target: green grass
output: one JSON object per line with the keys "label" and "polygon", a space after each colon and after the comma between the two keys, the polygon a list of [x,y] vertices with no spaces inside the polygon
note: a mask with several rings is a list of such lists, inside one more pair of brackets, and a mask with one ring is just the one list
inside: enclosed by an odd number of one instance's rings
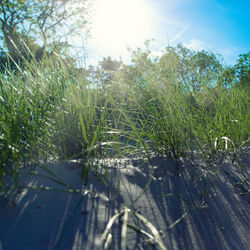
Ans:
{"label": "green grass", "polygon": [[[162,65],[156,61],[145,62],[144,67],[134,66],[134,70],[116,73],[109,85],[101,87],[96,85],[94,80],[89,80],[84,71],[80,72],[71,65],[64,62],[62,58],[47,59],[41,63],[31,62],[24,65],[22,69],[11,70],[5,69],[5,73],[1,73],[0,79],[0,194],[11,200],[21,186],[19,180],[23,167],[50,160],[81,159],[83,164],[82,178],[86,185],[90,171],[106,174],[100,176],[107,187],[107,172],[97,163],[104,159],[123,156],[142,155],[148,162],[156,154],[174,159],[177,176],[179,172],[179,161],[181,157],[191,157],[194,163],[207,171],[214,171],[214,167],[219,168],[220,164],[228,157],[237,161],[242,174],[242,183],[249,181],[244,176],[244,171],[237,156],[242,149],[249,147],[249,101],[248,96],[244,90],[234,87],[225,89],[210,82],[206,79],[201,79],[202,87],[200,91],[192,91],[192,82],[183,85],[176,74],[174,62],[167,74],[162,74]],[[121,233],[121,248],[126,250],[126,233],[128,228],[132,229],[155,241],[161,249],[165,249],[158,232],[152,224],[139,214],[132,212],[131,208],[124,206],[121,212],[112,217],[103,235],[104,246],[108,249],[113,236],[108,232],[116,219],[123,216],[123,223]],[[142,221],[151,232],[144,231],[128,223],[129,217],[133,216]],[[201,154],[205,166],[199,166]],[[61,181],[51,173],[53,179]]]}

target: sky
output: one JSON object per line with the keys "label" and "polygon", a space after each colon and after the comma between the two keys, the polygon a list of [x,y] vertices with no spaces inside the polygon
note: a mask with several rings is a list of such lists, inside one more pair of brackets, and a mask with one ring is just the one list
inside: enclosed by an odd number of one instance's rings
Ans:
{"label": "sky", "polygon": [[[180,43],[189,48],[196,50],[200,50],[204,49],[220,55],[224,58],[225,64],[230,65],[235,64],[239,54],[246,53],[250,50],[250,0],[95,0],[93,11],[91,18],[90,30],[91,38],[84,42],[87,49],[86,64],[94,64],[103,57],[110,56],[115,59],[119,59],[121,57],[123,61],[128,61],[128,54],[127,47],[134,49],[138,47],[143,47],[145,40],[153,40],[151,43],[151,49],[156,55],[162,53],[167,45],[174,46]],[[81,42],[85,39],[78,38],[77,43]]]}

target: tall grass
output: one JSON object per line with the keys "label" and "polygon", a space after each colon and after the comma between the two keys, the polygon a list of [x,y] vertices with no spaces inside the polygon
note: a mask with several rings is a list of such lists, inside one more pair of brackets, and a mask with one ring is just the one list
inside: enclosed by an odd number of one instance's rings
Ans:
{"label": "tall grass", "polygon": [[[189,151],[199,150],[208,166],[216,164],[221,152],[227,152],[236,153],[243,147],[249,146],[249,104],[248,95],[243,91],[236,87],[225,89],[219,85],[215,87],[214,82],[210,82],[206,79],[200,79],[203,87],[198,92],[191,89],[192,83],[185,82],[185,87],[174,72],[174,63],[170,68],[172,69],[168,75],[161,75],[162,69],[160,64],[154,64],[139,72],[143,79],[138,83],[130,83],[132,87],[125,102],[130,103],[122,105],[127,110],[121,110],[127,123],[131,129],[131,134],[138,142],[138,137],[146,151],[150,151],[165,156],[173,158],[178,165],[178,159],[183,156]],[[219,78],[212,71],[209,80]],[[127,115],[128,110],[133,110],[133,115]],[[123,101],[118,100],[117,107]]]}
{"label": "tall grass", "polygon": [[[45,59],[42,63],[28,62],[21,69],[17,66],[16,71],[7,69],[1,75],[0,83],[1,121],[1,182],[4,187],[4,175],[13,171],[13,177],[18,176],[20,161],[33,161],[47,154],[62,159],[82,158],[86,165],[92,165],[93,159],[103,156],[107,157],[112,151],[123,155],[140,150],[149,159],[152,152],[156,154],[171,157],[175,162],[178,169],[178,159],[186,155],[187,151],[200,150],[208,165],[213,165],[222,151],[228,150],[235,153],[241,148],[249,145],[248,96],[239,88],[224,89],[218,86],[216,87],[206,79],[200,79],[203,86],[200,92],[195,92],[191,90],[192,83],[182,83],[175,71],[175,59],[166,72],[162,70],[164,66],[156,61],[146,59],[132,71],[117,73],[108,86],[98,87],[94,82],[86,78],[86,72],[78,70],[72,65],[68,64],[60,57]],[[87,177],[88,167],[86,167],[82,175]],[[211,72],[210,80],[217,77]],[[139,80],[133,76],[140,74]]]}
{"label": "tall grass", "polygon": [[44,67],[44,65],[36,63],[28,63],[24,70],[19,69],[10,71],[7,67],[4,73],[1,73],[0,84],[0,97],[1,105],[0,112],[1,116],[0,121],[0,134],[1,160],[0,185],[4,192],[7,193],[6,175],[11,176],[11,187],[15,190],[18,185],[18,177],[21,167],[41,159],[41,156],[45,157],[49,150],[46,149],[50,147],[50,140],[51,124],[50,120],[56,110],[57,104],[63,95],[64,82],[62,82],[60,72],[49,70],[48,66]]}
{"label": "tall grass", "polygon": [[[88,80],[84,71],[80,71],[74,67],[74,65],[67,64],[63,58],[58,57],[54,58],[47,58],[42,62],[38,63],[34,61],[22,65],[22,69],[17,66],[16,71],[5,69],[5,73],[2,73],[0,81],[0,99],[1,103],[0,134],[1,159],[0,186],[4,194],[8,196],[10,190],[18,190],[18,178],[21,173],[21,168],[41,160],[45,161],[51,158],[60,160],[71,159],[82,159],[83,165],[82,177],[87,181],[89,166],[94,164],[98,158],[107,157],[107,153],[110,152],[110,147],[113,143],[118,141],[115,131],[117,121],[114,119],[117,114],[114,109],[110,109],[110,93],[99,88]],[[97,163],[95,169],[97,170]]]}
{"label": "tall grass", "polygon": [[[248,95],[242,90],[236,87],[225,89],[210,80],[218,78],[212,71],[209,79],[201,79],[201,91],[194,91],[192,82],[183,83],[175,69],[175,59],[170,65],[167,71],[163,69],[163,65],[156,60],[147,60],[142,52],[144,60],[130,69],[115,73],[111,82],[107,85],[100,86],[95,84],[99,79],[89,79],[84,70],[80,70],[68,63],[61,57],[48,58],[39,63],[34,61],[28,62],[21,69],[11,70],[5,67],[5,72],[0,75],[0,194],[10,198],[19,190],[19,178],[22,173],[22,168],[34,164],[39,161],[77,159],[82,159],[82,177],[86,185],[90,171],[105,173],[101,178],[107,186],[107,170],[100,167],[99,160],[115,157],[140,155],[150,162],[152,156],[159,155],[173,159],[176,167],[176,175],[179,175],[179,161],[181,157],[191,157],[195,164],[199,165],[201,158],[206,171],[214,171],[214,167],[218,168],[225,158],[230,156],[232,161],[237,161],[242,173],[242,181],[248,181],[244,176],[244,172],[237,156],[241,149],[249,147],[249,104]],[[122,211],[113,217],[104,232],[103,240],[107,249],[113,237],[109,232],[113,222],[119,217],[123,216],[122,237],[122,249],[126,249],[126,232],[128,227],[155,240],[161,248],[165,249],[157,231],[152,224],[139,214],[130,211],[130,207],[125,206]],[[131,214],[144,222],[153,234],[150,234],[128,223],[128,218]],[[145,188],[150,184],[150,179]]]}

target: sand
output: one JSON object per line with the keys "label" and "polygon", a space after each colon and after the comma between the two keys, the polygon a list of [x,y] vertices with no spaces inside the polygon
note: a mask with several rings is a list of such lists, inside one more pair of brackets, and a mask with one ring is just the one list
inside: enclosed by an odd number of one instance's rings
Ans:
{"label": "sand", "polygon": [[[239,168],[230,162],[223,163],[217,174],[208,173],[206,178],[206,188],[208,195],[204,194],[204,181],[201,183],[201,172],[187,160],[182,159],[178,175],[177,176],[172,160],[160,157],[153,157],[151,164],[139,158],[124,158],[109,160],[99,164],[98,170],[90,174],[86,187],[81,177],[82,167],[78,162],[49,163],[44,165],[51,170],[61,179],[80,192],[75,193],[62,191],[68,188],[41,175],[52,177],[49,173],[39,166],[35,166],[35,172],[39,175],[29,175],[29,169],[24,169],[21,181],[22,185],[27,186],[49,187],[55,189],[48,191],[23,188],[16,199],[17,206],[9,206],[7,200],[0,198],[0,250],[21,250],[72,249],[76,250],[95,249],[103,249],[102,235],[111,217],[120,211],[125,206],[131,209],[128,219],[129,224],[147,232],[153,234],[147,226],[137,217],[132,216],[133,211],[145,217],[158,230],[161,240],[167,249],[250,249],[250,212],[250,197],[246,193],[249,188],[246,183],[240,186],[234,185],[239,179]],[[161,249],[159,245],[144,235],[127,228],[127,249]],[[111,227],[112,239],[111,249],[121,249],[121,228],[123,220],[121,216]],[[248,155],[245,155],[242,160],[245,174],[249,176],[250,163]],[[105,168],[108,174],[107,187],[101,179],[105,179]],[[172,229],[168,229],[177,219],[181,219]]]}

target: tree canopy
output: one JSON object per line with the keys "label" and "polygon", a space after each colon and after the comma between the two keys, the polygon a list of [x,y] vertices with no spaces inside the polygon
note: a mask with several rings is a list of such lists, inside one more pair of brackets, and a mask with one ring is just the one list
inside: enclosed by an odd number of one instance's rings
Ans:
{"label": "tree canopy", "polygon": [[[29,50],[36,53],[37,59],[40,59],[49,44],[58,42],[68,34],[78,33],[86,25],[87,15],[88,0],[39,0],[2,0],[0,3],[0,39],[11,56],[18,61],[23,56],[29,54]],[[1,53],[3,57],[3,48]]]}
{"label": "tree canopy", "polygon": [[235,76],[239,83],[241,87],[250,89],[250,50],[248,53],[239,55],[239,58],[237,64],[233,67]]}
{"label": "tree canopy", "polygon": [[144,52],[140,49],[133,52],[132,66],[125,67],[130,75],[130,79],[136,81],[142,85],[149,81],[157,81],[162,84],[176,84],[176,86],[184,88],[187,86],[191,87],[191,90],[195,92],[200,91],[207,85],[212,86],[216,86],[224,69],[220,58],[212,52],[202,51],[194,51],[183,46],[180,44],[175,47],[169,46],[158,56],[155,57],[147,47]]}

